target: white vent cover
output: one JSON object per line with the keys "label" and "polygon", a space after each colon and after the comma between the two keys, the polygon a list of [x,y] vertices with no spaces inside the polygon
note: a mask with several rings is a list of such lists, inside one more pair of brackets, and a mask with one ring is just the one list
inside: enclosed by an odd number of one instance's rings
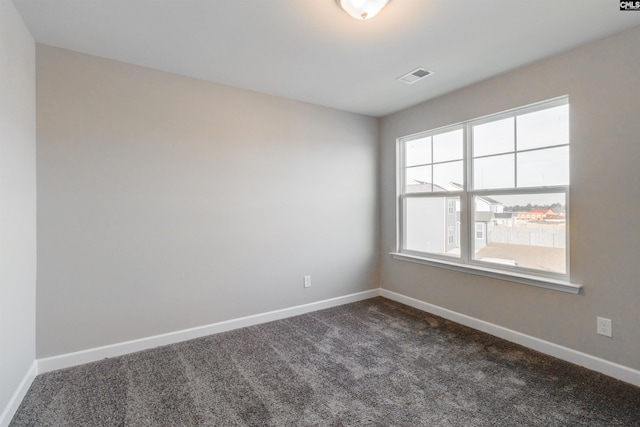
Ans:
{"label": "white vent cover", "polygon": [[404,75],[395,79],[406,84],[412,84],[434,73],[422,67],[420,67]]}

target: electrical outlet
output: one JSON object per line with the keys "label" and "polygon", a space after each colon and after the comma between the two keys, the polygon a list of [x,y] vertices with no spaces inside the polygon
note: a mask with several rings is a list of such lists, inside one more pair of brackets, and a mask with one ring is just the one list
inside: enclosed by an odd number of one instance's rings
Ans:
{"label": "electrical outlet", "polygon": [[602,336],[612,337],[612,322],[610,319],[599,317],[597,317],[597,334],[604,335]]}
{"label": "electrical outlet", "polygon": [[305,276],[304,277],[304,287],[306,288],[311,287],[311,276],[309,275]]}

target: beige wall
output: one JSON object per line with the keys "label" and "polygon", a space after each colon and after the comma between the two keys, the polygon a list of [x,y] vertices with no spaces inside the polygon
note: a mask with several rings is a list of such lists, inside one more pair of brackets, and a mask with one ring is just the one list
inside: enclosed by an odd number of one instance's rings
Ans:
{"label": "beige wall", "polygon": [[[393,291],[636,369],[640,369],[640,224],[637,214],[640,201],[640,60],[640,27],[472,86],[384,118],[381,122],[381,286]],[[395,144],[398,137],[478,117],[565,94],[569,94],[571,127],[570,264],[572,282],[584,284],[584,294],[578,296],[391,259],[388,253],[395,250]],[[613,339],[596,335],[596,315],[613,319]]]}
{"label": "beige wall", "polygon": [[[372,118],[272,97],[50,47],[37,46],[38,180],[38,232],[37,355],[41,358],[164,333],[377,288],[377,186],[378,156],[377,121]],[[303,275],[312,275],[312,288],[303,289]]]}
{"label": "beige wall", "polygon": [[0,0],[0,414],[5,408],[35,360],[36,229],[35,216],[36,191],[35,149],[36,142],[35,103],[35,44],[12,3],[7,0]]}

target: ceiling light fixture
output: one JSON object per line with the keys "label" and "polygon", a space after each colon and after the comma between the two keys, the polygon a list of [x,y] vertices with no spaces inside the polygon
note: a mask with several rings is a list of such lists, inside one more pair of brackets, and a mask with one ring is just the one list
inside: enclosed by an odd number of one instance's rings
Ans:
{"label": "ceiling light fixture", "polygon": [[336,0],[336,4],[351,16],[359,20],[364,20],[369,19],[377,15],[391,0]]}

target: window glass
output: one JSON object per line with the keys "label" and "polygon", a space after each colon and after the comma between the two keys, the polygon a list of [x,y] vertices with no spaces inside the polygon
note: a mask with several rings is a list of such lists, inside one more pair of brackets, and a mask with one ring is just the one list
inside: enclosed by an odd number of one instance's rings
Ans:
{"label": "window glass", "polygon": [[424,165],[425,164],[431,163],[431,137],[424,138],[408,141],[405,146],[406,158],[406,166]]}
{"label": "window glass", "polygon": [[569,185],[569,146],[523,152],[517,154],[517,162],[518,171],[517,175],[518,187],[527,187],[565,185]]}
{"label": "window glass", "polygon": [[[546,193],[544,194],[523,194],[480,196],[474,197],[474,216],[476,223],[476,233],[474,245],[474,259],[493,264],[515,266],[558,273],[566,273],[566,197],[564,193]],[[479,232],[484,227],[486,233]]]}
{"label": "window glass", "polygon": [[473,126],[473,153],[474,157],[511,152],[515,150],[514,141],[514,117],[504,119]]}
{"label": "window glass", "polygon": [[406,187],[405,191],[408,193],[425,192],[431,192],[432,188],[431,184],[432,178],[432,166],[419,166],[406,168],[406,175],[405,179]]}
{"label": "window glass", "polygon": [[449,240],[449,231],[451,226],[456,231],[457,213],[449,214],[449,200],[454,200],[455,204],[459,207],[458,198],[432,197],[406,198],[405,207],[405,216],[404,220],[405,228],[404,249],[412,251],[423,252],[449,256],[459,256],[459,248],[457,248],[455,234],[453,240]]}
{"label": "window glass", "polygon": [[444,133],[433,136],[433,159],[434,163],[439,162],[443,162],[453,160],[461,160],[463,157],[463,132],[461,128],[456,130]]}
{"label": "window glass", "polygon": [[515,166],[513,154],[508,154],[474,159],[473,165],[474,175],[474,189],[480,189],[513,188],[515,185]]}
{"label": "window glass", "polygon": [[568,105],[562,105],[556,107],[521,115],[517,117],[517,148],[519,151],[529,149],[568,144],[569,142],[569,112]]}
{"label": "window glass", "polygon": [[463,161],[457,161],[455,162],[450,162],[437,164],[433,165],[433,171],[434,191],[459,191],[462,189],[463,177]]}

